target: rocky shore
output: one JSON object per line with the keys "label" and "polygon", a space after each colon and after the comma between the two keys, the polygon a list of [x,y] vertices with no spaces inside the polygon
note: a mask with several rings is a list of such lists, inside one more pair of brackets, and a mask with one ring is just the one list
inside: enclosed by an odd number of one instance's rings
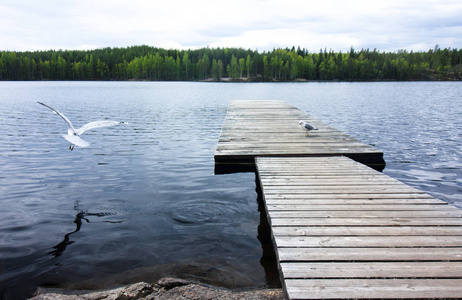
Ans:
{"label": "rocky shore", "polygon": [[282,289],[270,289],[244,290],[236,291],[213,286],[207,285],[192,281],[175,278],[162,278],[154,284],[142,282],[114,289],[101,291],[68,291],[57,289],[38,289],[36,296],[30,299],[37,300],[75,300],[79,299],[92,300],[120,300],[143,299],[171,299],[175,300],[210,299],[232,299],[277,300],[284,299],[284,294]]}

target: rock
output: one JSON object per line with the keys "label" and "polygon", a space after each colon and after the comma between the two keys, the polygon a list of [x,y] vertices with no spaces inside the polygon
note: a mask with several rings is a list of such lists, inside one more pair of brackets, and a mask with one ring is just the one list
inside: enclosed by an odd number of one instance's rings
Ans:
{"label": "rock", "polygon": [[154,299],[158,300],[167,299],[179,300],[226,299],[234,299],[275,300],[284,299],[284,295],[282,289],[264,289],[240,291],[234,291],[227,289],[212,286],[208,286],[200,283],[176,278],[162,278],[153,285],[148,283],[142,282],[123,287],[110,290],[98,291],[67,291],[55,289],[39,289],[36,296],[31,300],[82,300],[120,300],[143,299]]}
{"label": "rock", "polygon": [[39,289],[37,294],[38,295],[30,299],[39,300],[49,300],[53,299],[66,300],[75,300],[79,299],[92,300],[100,299],[115,300],[120,300],[139,299],[144,298],[151,294],[154,290],[154,286],[147,283],[141,282],[131,285],[111,290],[93,292],[87,291],[65,291],[57,289]]}
{"label": "rock", "polygon": [[163,278],[159,280],[156,284],[156,287],[160,289],[164,289],[169,290],[173,288],[188,285],[192,283],[192,282],[187,280],[176,278],[170,278],[166,277],[168,278]]}

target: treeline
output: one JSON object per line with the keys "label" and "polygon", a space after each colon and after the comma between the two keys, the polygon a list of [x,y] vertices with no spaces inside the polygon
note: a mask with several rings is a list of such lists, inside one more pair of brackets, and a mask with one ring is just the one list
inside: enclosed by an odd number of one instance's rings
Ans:
{"label": "treeline", "polygon": [[355,51],[352,47],[348,53],[329,51],[321,49],[318,53],[311,53],[305,49],[295,47],[261,52],[239,48],[204,48],[196,50],[169,50],[147,46],[136,46],[125,48],[107,48],[83,51],[77,50],[57,50],[26,52],[2,51],[0,57],[0,80],[164,80],[173,81],[220,80],[279,81],[303,79],[308,80],[339,80],[350,81],[389,80],[462,80],[462,49],[440,49],[438,45],[425,52],[417,52],[402,50],[395,52],[382,52],[366,49]]}

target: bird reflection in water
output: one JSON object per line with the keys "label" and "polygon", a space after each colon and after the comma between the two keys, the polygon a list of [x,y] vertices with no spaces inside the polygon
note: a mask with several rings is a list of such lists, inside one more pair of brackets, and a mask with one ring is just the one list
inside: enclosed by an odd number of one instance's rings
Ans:
{"label": "bird reflection in water", "polygon": [[[73,231],[65,234],[63,241],[62,241],[53,247],[54,250],[48,253],[54,256],[55,258],[61,256],[66,249],[68,245],[72,245],[75,241],[70,240],[70,236],[75,233],[80,231],[84,220],[86,223],[90,223],[90,220],[86,217],[90,216],[103,217],[110,215],[114,215],[114,213],[102,212],[104,213],[92,213],[85,211],[77,209],[78,203],[74,205],[74,208],[77,212],[74,222],[76,225],[76,229]],[[101,222],[110,223],[121,223],[125,220],[115,221],[110,221],[106,220]]]}

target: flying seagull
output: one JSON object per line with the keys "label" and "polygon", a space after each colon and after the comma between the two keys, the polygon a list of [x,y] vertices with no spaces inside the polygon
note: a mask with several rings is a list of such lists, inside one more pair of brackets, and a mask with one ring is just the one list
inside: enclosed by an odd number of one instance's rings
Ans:
{"label": "flying seagull", "polygon": [[79,136],[86,131],[91,129],[104,127],[108,127],[123,123],[118,121],[96,121],[88,123],[84,125],[79,129],[75,129],[73,125],[69,119],[63,114],[56,110],[50,106],[38,101],[36,102],[48,108],[65,120],[68,126],[68,131],[66,135],[62,135],[66,140],[70,142],[69,149],[72,150],[74,149],[74,145],[84,148],[89,146],[91,143],[84,140]]}
{"label": "flying seagull", "polygon": [[306,131],[305,136],[308,136],[309,135],[309,131],[316,130],[317,130],[319,129],[303,121],[300,121],[299,124],[300,128],[301,128]]}

